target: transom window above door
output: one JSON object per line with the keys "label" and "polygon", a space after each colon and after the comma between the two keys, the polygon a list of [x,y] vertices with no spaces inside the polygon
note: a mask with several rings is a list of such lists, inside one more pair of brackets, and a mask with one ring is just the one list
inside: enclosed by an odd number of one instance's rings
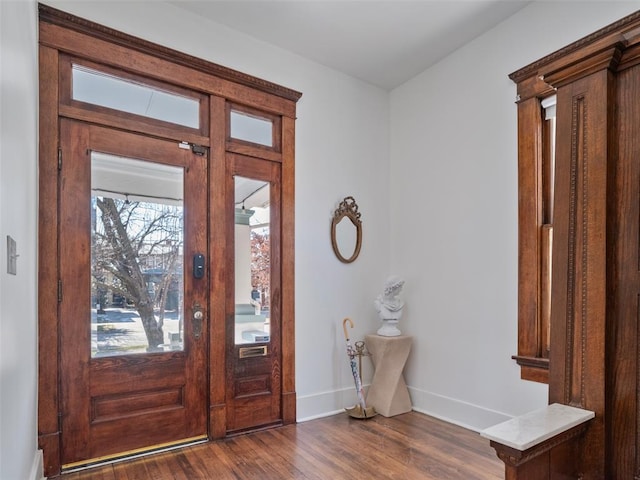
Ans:
{"label": "transom window above door", "polygon": [[167,82],[155,80],[147,76],[143,77],[126,71],[75,57],[61,55],[59,67],[60,73],[60,107],[62,115],[80,119],[98,118],[100,123],[121,128],[123,121],[128,128],[135,128],[144,133],[209,147],[209,97],[191,89],[186,89]]}
{"label": "transom window above door", "polygon": [[75,100],[181,125],[195,129],[199,128],[199,116],[200,104],[199,100],[164,90],[128,79],[122,78],[76,64],[72,64],[72,85],[71,98]]}
{"label": "transom window above door", "polygon": [[281,117],[240,104],[228,102],[226,108],[227,149],[235,152],[279,161],[277,156],[282,150],[280,142],[282,126]]}
{"label": "transom window above door", "polygon": [[230,110],[230,134],[231,138],[255,143],[269,147],[273,147],[273,122],[268,119],[236,110]]}

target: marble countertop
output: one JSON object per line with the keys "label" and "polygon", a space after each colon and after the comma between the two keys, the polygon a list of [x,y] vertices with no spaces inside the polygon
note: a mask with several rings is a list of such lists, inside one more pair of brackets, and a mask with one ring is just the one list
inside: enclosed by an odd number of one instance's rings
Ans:
{"label": "marble countertop", "polygon": [[556,435],[583,423],[595,417],[594,412],[556,403],[490,427],[480,432],[481,436],[518,450],[524,451]]}

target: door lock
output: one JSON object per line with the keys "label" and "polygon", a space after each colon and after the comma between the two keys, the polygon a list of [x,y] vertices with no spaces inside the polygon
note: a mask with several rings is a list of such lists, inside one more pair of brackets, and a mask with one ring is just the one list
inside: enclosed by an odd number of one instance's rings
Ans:
{"label": "door lock", "polygon": [[204,313],[200,304],[196,302],[193,307],[193,332],[194,338],[198,339],[201,335],[202,331],[204,317]]}
{"label": "door lock", "polygon": [[193,274],[194,278],[199,279],[203,278],[205,273],[205,256],[200,253],[194,255],[193,260]]}

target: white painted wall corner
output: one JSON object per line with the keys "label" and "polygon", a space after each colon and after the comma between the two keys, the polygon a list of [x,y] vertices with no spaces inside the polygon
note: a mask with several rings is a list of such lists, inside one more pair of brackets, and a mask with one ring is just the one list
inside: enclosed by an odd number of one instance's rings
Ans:
{"label": "white painted wall corner", "polygon": [[[336,390],[332,390],[304,396],[297,397],[297,422],[303,422],[338,414],[344,412],[345,408],[349,408],[357,404],[358,401],[354,387]],[[368,387],[365,386],[365,393]]]}
{"label": "white painted wall corner", "polygon": [[413,410],[445,421],[468,429],[476,432],[480,432],[486,428],[502,422],[511,419],[509,415],[469,403],[412,387],[408,387],[413,406]]}

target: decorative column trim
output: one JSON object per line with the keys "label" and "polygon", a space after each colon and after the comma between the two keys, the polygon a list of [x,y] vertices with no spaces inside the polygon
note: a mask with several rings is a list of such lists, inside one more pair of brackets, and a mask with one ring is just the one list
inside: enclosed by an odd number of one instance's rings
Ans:
{"label": "decorative column trim", "polygon": [[[565,362],[565,403],[579,407],[584,407],[584,387],[586,334],[588,318],[587,305],[589,269],[588,271],[589,225],[587,220],[589,191],[588,178],[588,148],[587,99],[581,95],[572,98],[572,118],[569,202],[567,271],[566,342],[566,358],[571,359],[579,355],[578,362]],[[579,375],[579,387],[576,392],[576,379]],[[576,305],[576,299],[580,299],[580,305]]]}

